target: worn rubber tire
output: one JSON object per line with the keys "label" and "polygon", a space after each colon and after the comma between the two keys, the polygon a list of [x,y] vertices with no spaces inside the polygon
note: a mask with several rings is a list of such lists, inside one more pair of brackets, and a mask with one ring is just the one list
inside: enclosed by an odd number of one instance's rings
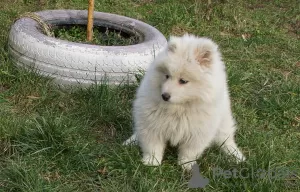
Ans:
{"label": "worn rubber tire", "polygon": [[[22,18],[18,20],[12,25],[9,36],[9,50],[13,60],[18,65],[27,68],[34,68],[39,73],[46,76],[53,77],[55,82],[65,85],[72,85],[76,84],[85,85],[90,85],[105,78],[109,84],[119,84],[122,82],[132,83],[136,81],[135,74],[142,70],[146,70],[156,54],[162,50],[166,43],[165,37],[155,28],[141,21],[118,15],[99,12],[94,12],[94,25],[107,27],[122,30],[129,33],[134,33],[140,37],[140,41],[138,44],[125,46],[102,46],[71,42],[47,36],[42,33],[37,22],[29,18]],[[52,25],[58,25],[81,24],[86,25],[87,21],[87,11],[83,10],[50,10],[46,11],[36,12],[43,20]]]}

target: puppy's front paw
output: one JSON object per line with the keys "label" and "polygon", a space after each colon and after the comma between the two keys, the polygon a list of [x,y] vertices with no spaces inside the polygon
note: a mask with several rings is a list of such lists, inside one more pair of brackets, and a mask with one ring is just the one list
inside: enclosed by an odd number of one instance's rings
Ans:
{"label": "puppy's front paw", "polygon": [[193,161],[185,163],[179,162],[179,166],[180,164],[182,168],[185,172],[190,172],[192,169],[193,165],[197,164],[196,163],[196,161]]}
{"label": "puppy's front paw", "polygon": [[159,166],[161,164],[162,158],[158,157],[153,156],[155,155],[144,155],[143,159],[142,160],[143,164],[147,166]]}

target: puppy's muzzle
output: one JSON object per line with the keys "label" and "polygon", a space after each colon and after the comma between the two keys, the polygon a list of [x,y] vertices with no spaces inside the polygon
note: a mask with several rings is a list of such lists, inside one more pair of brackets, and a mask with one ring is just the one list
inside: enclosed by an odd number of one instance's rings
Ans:
{"label": "puppy's muzzle", "polygon": [[168,101],[170,98],[171,97],[169,93],[164,93],[163,92],[162,97],[164,101]]}

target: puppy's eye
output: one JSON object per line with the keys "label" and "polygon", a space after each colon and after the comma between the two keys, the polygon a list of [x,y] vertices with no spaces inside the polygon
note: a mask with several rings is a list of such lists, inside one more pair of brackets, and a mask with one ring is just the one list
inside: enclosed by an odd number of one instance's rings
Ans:
{"label": "puppy's eye", "polygon": [[169,77],[169,75],[165,75],[166,79],[170,78]]}
{"label": "puppy's eye", "polygon": [[179,82],[181,84],[185,84],[189,82],[183,79],[180,79]]}

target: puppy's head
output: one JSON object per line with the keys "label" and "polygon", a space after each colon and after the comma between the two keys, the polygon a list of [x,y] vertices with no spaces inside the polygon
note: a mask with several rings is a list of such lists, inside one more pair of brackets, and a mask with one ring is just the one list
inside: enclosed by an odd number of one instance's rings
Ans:
{"label": "puppy's head", "polygon": [[165,50],[159,55],[159,59],[156,60],[155,67],[159,79],[161,92],[161,99],[166,102],[180,104],[193,101],[194,100],[203,100],[207,99],[211,96],[212,82],[213,80],[212,75],[217,64],[221,62],[218,50],[218,46],[212,41],[206,38],[200,38],[187,34],[181,37],[171,37]]}

